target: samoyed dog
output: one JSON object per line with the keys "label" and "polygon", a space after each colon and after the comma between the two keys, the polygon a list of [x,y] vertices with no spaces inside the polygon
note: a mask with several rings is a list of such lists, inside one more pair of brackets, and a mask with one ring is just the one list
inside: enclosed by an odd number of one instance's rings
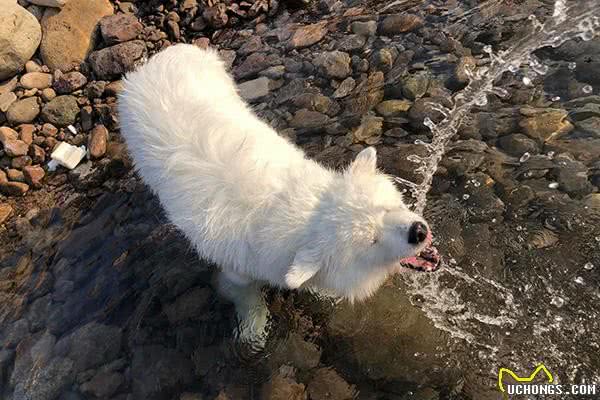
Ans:
{"label": "samoyed dog", "polygon": [[353,302],[371,296],[389,276],[405,267],[423,271],[432,271],[438,268],[439,256],[431,244],[431,235],[425,219],[409,210],[391,178],[378,171],[376,152],[372,146],[362,150],[344,172],[330,170],[307,158],[304,153],[257,117],[238,94],[235,83],[216,51],[181,44],[170,47],[154,56],[144,65],[126,76],[119,104],[122,132],[139,174],[158,196],[171,221],[186,235],[200,255],[221,267],[218,285],[222,294],[234,303],[241,323],[242,336],[255,335],[264,331],[268,314],[259,289],[265,283],[279,288],[322,290]]}

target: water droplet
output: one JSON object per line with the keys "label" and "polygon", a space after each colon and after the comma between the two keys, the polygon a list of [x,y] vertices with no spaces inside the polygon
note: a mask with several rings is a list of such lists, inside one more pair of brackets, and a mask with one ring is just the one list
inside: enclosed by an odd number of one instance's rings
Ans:
{"label": "water droplet", "polygon": [[528,77],[523,77],[523,79],[522,80],[524,84],[528,86],[532,84],[532,80]]}
{"label": "water droplet", "polygon": [[541,75],[544,75],[548,73],[549,67],[546,65],[539,63],[531,68],[537,73]]}
{"label": "water droplet", "polygon": [[473,186],[476,187],[480,187],[481,185],[481,183],[479,181],[475,180],[473,182]]}
{"label": "water droplet", "polygon": [[483,47],[483,51],[486,53],[491,54],[493,50],[492,51],[492,46],[490,45],[486,45]]}
{"label": "water droplet", "polygon": [[433,130],[435,126],[434,122],[428,117],[426,117],[423,122],[425,126],[426,126]]}
{"label": "water droplet", "polygon": [[414,144],[419,145],[424,145],[428,144],[426,143],[422,140],[418,139],[414,141]]}
{"label": "water droplet", "polygon": [[488,104],[487,96],[483,95],[478,97],[475,100],[475,104],[478,106],[484,106]]}
{"label": "water droplet", "polygon": [[559,186],[558,182],[550,182],[552,183],[548,184],[548,188],[553,189],[557,189]]}
{"label": "water droplet", "polygon": [[533,172],[529,171],[528,171],[524,173],[524,177],[528,178],[532,176],[533,174]]}
{"label": "water droplet", "polygon": [[577,66],[576,62],[569,62],[568,65],[568,69],[573,70],[577,67]]}
{"label": "water droplet", "polygon": [[587,85],[583,87],[582,90],[584,93],[589,94],[593,92],[593,87],[591,85]]}
{"label": "water droplet", "polygon": [[555,153],[554,151],[550,151],[547,153],[547,157],[551,159],[554,157]]}
{"label": "water droplet", "polygon": [[594,31],[590,30],[589,30],[582,32],[578,35],[581,39],[585,41],[589,41],[593,39],[594,35]]}
{"label": "water droplet", "polygon": [[583,278],[584,277],[579,276],[574,279],[574,282],[578,284],[583,285],[585,282]]}
{"label": "water droplet", "polygon": [[519,162],[522,163],[523,163],[529,160],[531,156],[530,153],[526,152],[520,157]]}
{"label": "water droplet", "polygon": [[565,301],[563,298],[556,296],[552,298],[550,304],[558,308],[560,308],[564,305]]}
{"label": "water droplet", "polygon": [[596,242],[599,242],[600,244],[600,236],[596,236],[595,238]]}
{"label": "water droplet", "polygon": [[419,156],[415,155],[408,155],[406,159],[411,162],[416,163],[420,163],[422,159]]}
{"label": "water droplet", "polygon": [[554,102],[560,101],[561,99],[561,97],[559,96],[555,96],[550,99]]}
{"label": "water droplet", "polygon": [[592,262],[588,262],[584,264],[583,268],[588,271],[589,271],[593,270],[595,266],[594,265]]}
{"label": "water droplet", "polygon": [[470,195],[468,194],[464,194],[462,197],[463,200],[468,200],[470,197]]}
{"label": "water droplet", "polygon": [[519,224],[516,228],[516,231],[520,231],[519,232],[523,230],[523,227],[520,225]]}
{"label": "water droplet", "polygon": [[513,73],[516,73],[519,69],[519,65],[515,64],[511,64],[508,66],[508,70]]}

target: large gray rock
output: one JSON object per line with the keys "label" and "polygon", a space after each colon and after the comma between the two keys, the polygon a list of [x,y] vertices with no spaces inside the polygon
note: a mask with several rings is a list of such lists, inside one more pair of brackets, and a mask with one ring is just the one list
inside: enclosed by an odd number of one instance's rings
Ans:
{"label": "large gray rock", "polygon": [[0,9],[0,81],[9,78],[22,70],[26,62],[32,57],[40,43],[41,39],[41,28],[39,23],[35,17],[24,8],[17,4],[15,0],[4,0]]}
{"label": "large gray rock", "polygon": [[89,58],[90,65],[99,79],[110,80],[114,78],[118,78],[120,75],[133,69],[136,62],[146,55],[146,50],[145,43],[141,39],[119,44],[93,52]]}

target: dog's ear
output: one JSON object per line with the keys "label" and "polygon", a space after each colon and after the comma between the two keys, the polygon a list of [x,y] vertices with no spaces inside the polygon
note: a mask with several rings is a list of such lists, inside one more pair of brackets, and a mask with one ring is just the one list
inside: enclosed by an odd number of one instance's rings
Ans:
{"label": "dog's ear", "polygon": [[320,268],[318,257],[313,249],[301,249],[296,255],[288,271],[285,276],[286,285],[291,289],[296,289],[298,288],[318,272]]}
{"label": "dog's ear", "polygon": [[363,150],[359,152],[350,166],[350,171],[353,173],[361,172],[366,173],[373,173],[376,171],[377,157],[376,151],[374,147],[368,147]]}

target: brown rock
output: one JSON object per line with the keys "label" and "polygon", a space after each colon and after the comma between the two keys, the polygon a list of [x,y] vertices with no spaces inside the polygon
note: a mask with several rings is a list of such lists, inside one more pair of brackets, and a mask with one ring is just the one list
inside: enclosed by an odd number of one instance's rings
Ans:
{"label": "brown rock", "polygon": [[308,385],[308,389],[311,400],[352,400],[355,394],[355,390],[353,386],[350,385],[332,369],[326,368],[320,368],[315,374],[313,378]]}
{"label": "brown rock", "polygon": [[101,19],[99,24],[101,33],[104,41],[107,45],[111,45],[128,41],[134,39],[142,32],[143,28],[142,24],[137,19],[134,15],[128,14],[120,14],[116,15],[107,16]]}
{"label": "brown rock", "polygon": [[131,71],[134,67],[136,62],[142,58],[146,53],[146,47],[144,42],[140,40],[137,40],[119,44],[100,50],[94,52],[90,54],[89,61],[92,68],[99,79],[110,80],[117,77],[126,72]]}
{"label": "brown rock", "polygon": [[8,140],[3,143],[4,150],[9,157],[16,157],[26,155],[28,151],[28,144],[22,141],[17,139],[18,140]]}
{"label": "brown rock", "polygon": [[21,169],[25,167],[26,166],[31,165],[31,159],[29,156],[25,155],[24,156],[14,157],[11,161],[11,167],[17,169]]}
{"label": "brown rock", "polygon": [[12,129],[8,127],[0,127],[0,143],[3,145],[9,141],[16,140],[18,139],[18,136],[17,132]]}
{"label": "brown rock", "polygon": [[11,105],[6,114],[7,119],[10,123],[15,124],[19,124],[32,122],[37,116],[40,112],[40,108],[37,101],[37,97],[31,97],[16,102]]}
{"label": "brown rock", "polygon": [[318,23],[316,24],[306,25],[299,28],[295,31],[289,41],[289,47],[294,48],[301,48],[310,46],[318,42],[323,39],[327,32],[327,28],[325,23]]}
{"label": "brown rock", "polygon": [[20,82],[21,86],[27,89],[37,88],[41,90],[50,87],[52,84],[53,79],[51,74],[39,72],[31,72],[27,73],[21,77]]}
{"label": "brown rock", "polygon": [[35,130],[35,126],[31,124],[23,124],[18,127],[20,131],[20,140],[21,140],[29,145],[31,145],[33,141],[33,133]]}
{"label": "brown rock", "polygon": [[36,18],[13,0],[5,1],[1,2],[0,13],[0,81],[11,77],[23,69],[24,65],[32,56],[35,52],[40,42],[41,36],[41,31],[40,26]]}
{"label": "brown rock", "polygon": [[24,174],[21,170],[15,169],[8,169],[6,175],[9,181],[21,182],[25,182],[25,179]]}
{"label": "brown rock", "polygon": [[106,152],[107,147],[108,135],[108,131],[104,125],[98,125],[93,128],[89,140],[88,147],[90,154],[92,158],[100,158],[104,156]]}
{"label": "brown rock", "polygon": [[33,163],[40,164],[44,163],[46,154],[43,148],[36,144],[33,144],[30,149],[30,150],[29,154],[31,158]]}
{"label": "brown rock", "polygon": [[5,172],[4,171],[0,169],[0,184],[7,183],[8,181],[8,179]]}
{"label": "brown rock", "polygon": [[[13,211],[12,207],[8,204],[4,203],[0,203],[0,225],[4,223],[11,215]],[[1,185],[1,180],[0,183]]]}
{"label": "brown rock", "polygon": [[384,84],[384,74],[380,70],[369,75],[367,79],[359,83],[354,90],[354,95],[349,97],[349,98],[346,102],[347,112],[354,114],[363,114],[382,101],[384,94],[383,86]]}
{"label": "brown rock", "polygon": [[225,27],[229,20],[227,13],[227,6],[223,3],[219,3],[213,7],[209,7],[204,11],[202,15],[203,19],[207,22],[209,26],[215,29],[219,29]]}
{"label": "brown rock", "polygon": [[328,116],[319,112],[315,111],[311,111],[306,109],[302,109],[295,112],[294,116],[290,122],[290,126],[296,128],[315,128],[322,127],[327,124],[330,120]]}
{"label": "brown rock", "polygon": [[26,182],[34,188],[39,188],[42,186],[41,182],[45,175],[44,169],[38,165],[33,166],[27,166],[23,168],[23,172]]}
{"label": "brown rock", "polygon": [[356,142],[366,141],[368,139],[372,137],[380,136],[382,134],[383,124],[383,118],[370,115],[364,115],[361,120],[361,124],[353,131],[353,140]]}
{"label": "brown rock", "polygon": [[398,14],[396,15],[392,15],[385,17],[381,24],[380,29],[380,33],[384,35],[396,35],[394,34],[409,32],[422,26],[423,22],[422,18],[416,15],[410,14]]}
{"label": "brown rock", "polygon": [[261,398],[265,400],[307,400],[307,395],[306,390],[303,384],[296,382],[293,372],[288,372],[289,367],[282,367],[279,373],[275,375],[263,386]]}
{"label": "brown rock", "polygon": [[6,195],[11,196],[22,196],[29,190],[29,186],[27,184],[19,182],[9,182],[5,183],[0,183],[0,191]]}
{"label": "brown rock", "polygon": [[69,94],[83,87],[87,83],[87,79],[81,72],[76,71],[63,74],[55,81],[53,87],[57,94]]}
{"label": "brown rock", "polygon": [[17,87],[18,77],[13,77],[13,78],[0,83],[0,95],[2,95],[6,93],[14,91]]}
{"label": "brown rock", "polygon": [[17,96],[12,92],[6,92],[8,93],[1,94],[0,97],[0,112],[6,112],[10,107],[17,99]]}
{"label": "brown rock", "polygon": [[85,60],[88,53],[93,49],[95,42],[95,28],[102,17],[113,14],[113,8],[109,0],[70,0],[62,9],[48,8],[45,12],[42,22],[43,35],[40,50],[41,57],[46,65],[52,70],[58,69],[64,72],[71,70]]}
{"label": "brown rock", "polygon": [[544,142],[548,140],[559,136],[572,130],[573,126],[567,119],[568,113],[566,110],[558,109],[536,109],[525,107],[519,111],[526,117],[520,121],[519,125],[529,137]]}

